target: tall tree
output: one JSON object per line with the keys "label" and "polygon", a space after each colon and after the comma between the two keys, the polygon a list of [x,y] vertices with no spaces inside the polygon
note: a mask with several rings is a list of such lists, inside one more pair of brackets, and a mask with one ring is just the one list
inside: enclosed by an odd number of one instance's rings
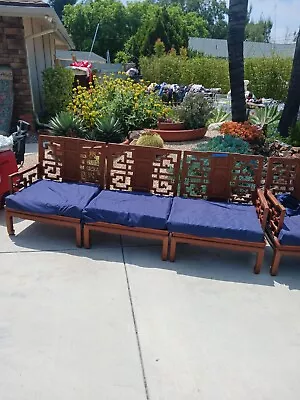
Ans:
{"label": "tall tree", "polygon": [[231,94],[232,120],[238,122],[244,122],[246,119],[246,107],[244,85],[244,53],[243,49],[245,34],[245,28],[247,21],[247,16],[248,0],[230,0],[229,5],[228,45],[229,67]]}
{"label": "tall tree", "polygon": [[159,39],[164,43],[167,52],[173,47],[179,52],[180,47],[187,47],[188,41],[187,29],[185,21],[180,13],[178,12],[179,10],[172,7],[157,7],[154,13],[150,13],[139,28],[136,34],[129,39],[124,48],[136,59],[139,56],[148,56],[153,54],[155,42]]}
{"label": "tall tree", "polygon": [[246,29],[246,40],[252,41],[255,42],[262,42],[269,43],[271,38],[271,33],[273,25],[272,21],[269,19],[264,20],[262,16],[258,22],[251,21],[247,24]]}
{"label": "tall tree", "polygon": [[77,0],[49,0],[49,2],[50,6],[54,8],[56,12],[60,19],[62,18],[63,10],[66,4],[74,5],[75,4]]}
{"label": "tall tree", "polygon": [[279,126],[280,136],[287,137],[289,133],[289,128],[295,124],[299,110],[300,102],[300,30],[299,30],[297,38],[292,70],[291,75],[289,86],[288,94],[283,113],[280,121]]}
{"label": "tall tree", "polygon": [[130,34],[128,25],[126,9],[120,0],[94,0],[93,2],[81,3],[74,6],[67,5],[64,10],[64,14],[63,21],[67,29],[73,40],[77,50],[89,51],[90,49],[97,25],[99,22],[99,28],[94,47],[94,52],[102,56],[106,55],[107,50],[109,49],[112,59],[118,51],[122,49]]}

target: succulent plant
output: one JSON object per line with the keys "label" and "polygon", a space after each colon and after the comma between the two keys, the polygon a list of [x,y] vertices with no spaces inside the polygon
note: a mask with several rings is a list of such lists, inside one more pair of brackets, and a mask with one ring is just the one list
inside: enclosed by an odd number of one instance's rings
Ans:
{"label": "succulent plant", "polygon": [[213,138],[208,142],[203,144],[199,144],[194,150],[199,151],[203,151],[222,152],[229,153],[250,154],[250,147],[249,143],[245,141],[240,138],[229,135],[225,135],[223,136],[218,136]]}
{"label": "succulent plant", "polygon": [[53,135],[58,136],[67,136],[85,138],[86,135],[86,131],[84,127],[83,122],[79,117],[69,112],[62,111],[50,120],[48,125],[50,130]]}
{"label": "succulent plant", "polygon": [[164,142],[160,135],[154,132],[148,131],[143,131],[138,139],[136,143],[136,145],[140,146],[144,146],[157,147],[163,148],[164,144]]}
{"label": "succulent plant", "polygon": [[120,122],[115,116],[107,116],[103,118],[98,118],[95,122],[95,129],[93,133],[93,139],[100,141],[103,141],[107,143],[118,143],[122,142],[125,138],[124,131]]}
{"label": "succulent plant", "polygon": [[222,109],[214,109],[211,114],[211,116],[207,122],[207,126],[211,124],[218,123],[222,123],[230,119],[230,115],[231,114]]}
{"label": "succulent plant", "polygon": [[279,122],[281,114],[277,106],[272,106],[268,107],[262,108],[257,109],[255,114],[250,116],[249,121],[253,124],[263,127],[269,124],[276,122],[280,123]]}

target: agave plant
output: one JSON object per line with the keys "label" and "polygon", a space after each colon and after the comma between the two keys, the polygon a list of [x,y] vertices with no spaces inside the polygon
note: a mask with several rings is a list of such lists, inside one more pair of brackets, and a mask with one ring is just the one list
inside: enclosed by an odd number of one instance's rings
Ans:
{"label": "agave plant", "polygon": [[125,138],[124,131],[120,122],[115,116],[108,116],[103,118],[98,118],[95,122],[95,129],[93,133],[93,139],[100,141],[108,142],[113,143],[118,143],[122,142]]}
{"label": "agave plant", "polygon": [[58,136],[62,136],[79,137],[84,138],[86,134],[86,129],[84,128],[83,121],[77,116],[69,112],[62,111],[50,120],[48,125],[50,130],[53,135]]}
{"label": "agave plant", "polygon": [[211,124],[218,123],[222,123],[230,119],[230,113],[222,109],[214,109],[212,113],[212,115],[209,119],[207,123],[207,126]]}
{"label": "agave plant", "polygon": [[269,106],[271,107],[259,108],[254,115],[251,115],[250,120],[251,123],[263,127],[276,122],[280,123],[279,122],[281,114],[277,106]]}

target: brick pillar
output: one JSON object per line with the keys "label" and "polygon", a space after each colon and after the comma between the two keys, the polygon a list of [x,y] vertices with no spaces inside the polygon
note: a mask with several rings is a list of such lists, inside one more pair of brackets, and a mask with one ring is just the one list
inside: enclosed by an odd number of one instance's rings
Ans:
{"label": "brick pillar", "polygon": [[[32,118],[32,113],[33,109],[30,85],[24,34],[23,20],[19,17],[0,17],[0,65],[11,66],[13,73],[14,103],[13,116],[13,123],[22,116],[26,116],[26,119]],[[33,121],[27,121],[31,123]]]}

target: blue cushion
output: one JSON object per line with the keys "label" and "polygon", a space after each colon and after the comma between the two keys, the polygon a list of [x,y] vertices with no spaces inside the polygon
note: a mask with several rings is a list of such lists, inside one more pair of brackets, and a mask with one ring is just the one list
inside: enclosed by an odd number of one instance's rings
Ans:
{"label": "blue cushion", "polygon": [[284,220],[284,224],[282,229],[279,234],[278,238],[280,242],[282,245],[295,246],[300,246],[300,215],[297,215],[293,216],[286,216]]}
{"label": "blue cushion", "polygon": [[242,241],[257,242],[263,242],[264,235],[256,213],[255,207],[251,205],[244,205],[229,203],[224,203],[193,199],[179,198],[174,198],[170,215],[167,222],[167,227],[170,232],[189,234],[205,238],[210,238],[214,237],[219,238],[233,239]]}
{"label": "blue cushion", "polygon": [[99,195],[95,197],[83,211],[83,220],[88,223],[99,222],[104,222],[118,224],[133,227],[139,227],[157,229],[166,229],[166,222],[171,208],[172,198],[141,193],[103,190]]}
{"label": "blue cushion", "polygon": [[82,215],[82,210],[95,195],[99,193],[100,190],[98,186],[90,184],[69,183],[46,180],[40,180],[28,187],[6,198],[6,207],[16,210],[41,214],[66,216],[80,219]]}
{"label": "blue cushion", "polygon": [[285,194],[281,194],[277,195],[277,198],[281,204],[285,207],[287,216],[291,216],[300,215],[300,201],[288,193],[283,193]]}

